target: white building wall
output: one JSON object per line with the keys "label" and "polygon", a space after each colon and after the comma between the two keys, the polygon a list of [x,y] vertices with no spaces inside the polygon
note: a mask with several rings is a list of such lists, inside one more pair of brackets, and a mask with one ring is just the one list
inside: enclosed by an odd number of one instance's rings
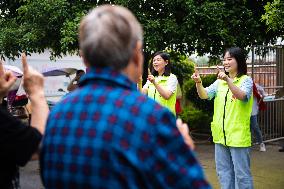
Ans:
{"label": "white building wall", "polygon": [[[60,68],[73,68],[86,70],[86,69],[80,57],[78,56],[73,56],[69,55],[55,61],[51,61],[50,58],[50,52],[48,51],[43,52],[45,53],[40,54],[32,53],[31,56],[27,56],[27,58],[28,64],[37,70],[42,73],[43,72],[49,71],[53,69]],[[59,98],[66,93],[63,92],[59,92],[58,89],[62,89],[67,92],[67,86],[72,78],[76,75],[74,74],[69,77],[63,76],[59,76],[45,77],[45,95],[50,98],[55,96],[55,99],[59,99]],[[6,64],[12,65],[18,67],[22,70],[21,59],[21,57],[19,57],[14,60],[8,59],[6,59]]]}

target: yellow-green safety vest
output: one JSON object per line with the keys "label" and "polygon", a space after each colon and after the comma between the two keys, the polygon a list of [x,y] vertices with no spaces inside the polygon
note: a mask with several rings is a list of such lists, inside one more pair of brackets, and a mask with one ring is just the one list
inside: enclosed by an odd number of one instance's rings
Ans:
{"label": "yellow-green safety vest", "polygon": [[[156,101],[163,106],[168,108],[175,116],[176,114],[175,110],[176,98],[176,91],[174,91],[174,92],[168,100],[164,99],[159,93],[155,87],[153,83],[150,83],[148,87],[148,93],[147,91],[148,96],[155,100]],[[155,80],[157,84],[164,88],[167,88],[167,82],[170,76],[158,76],[160,77],[155,77]]]}
{"label": "yellow-green safety vest", "polygon": [[[234,97],[228,86],[227,82],[223,81],[224,80],[219,80],[217,91],[214,102],[214,113],[213,120],[211,124],[211,129],[213,137],[213,142],[221,144],[232,147],[247,147],[251,146],[250,118],[252,109],[253,101],[253,95],[246,101],[239,100]],[[233,82],[236,86],[240,87],[243,81],[249,76],[244,75],[243,76],[235,78]]]}

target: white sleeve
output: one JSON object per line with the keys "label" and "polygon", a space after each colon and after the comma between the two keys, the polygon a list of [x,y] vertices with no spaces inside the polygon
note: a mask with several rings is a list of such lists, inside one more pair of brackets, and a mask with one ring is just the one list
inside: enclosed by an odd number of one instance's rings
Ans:
{"label": "white sleeve", "polygon": [[144,89],[148,89],[148,87],[150,83],[150,81],[148,79],[147,81],[143,87],[141,88]]}
{"label": "white sleeve", "polygon": [[173,94],[176,90],[178,82],[177,77],[173,74],[172,73],[169,77],[168,81],[167,82],[167,86],[168,90],[170,90]]}

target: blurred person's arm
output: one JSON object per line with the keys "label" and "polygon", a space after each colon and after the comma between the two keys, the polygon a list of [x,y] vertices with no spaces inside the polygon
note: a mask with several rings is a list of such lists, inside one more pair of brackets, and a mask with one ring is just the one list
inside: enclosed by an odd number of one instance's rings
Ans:
{"label": "blurred person's arm", "polygon": [[189,147],[193,150],[194,150],[195,146],[194,147],[194,143],[192,139],[189,134],[189,129],[187,124],[182,122],[182,120],[181,119],[177,119],[176,121],[176,125],[179,131],[183,137],[184,141],[187,145]]}
{"label": "blurred person's arm", "polygon": [[1,158],[3,160],[7,160],[12,161],[19,166],[23,166],[30,160],[32,155],[37,153],[42,138],[42,134],[36,128],[32,127],[26,125],[21,121],[12,116],[5,108],[0,107],[0,132],[1,144],[0,142]]}
{"label": "blurred person's arm", "polygon": [[7,96],[8,93],[10,89],[16,81],[16,77],[12,75],[12,72],[8,71],[5,72],[4,69],[2,60],[0,60],[0,102],[2,103],[4,97]]}
{"label": "blurred person's arm", "polygon": [[46,121],[48,116],[49,110],[45,97],[44,92],[44,76],[32,68],[28,66],[26,56],[23,52],[22,57],[22,62],[24,75],[23,78],[23,85],[26,92],[31,102],[31,110],[32,108],[31,115],[32,113],[31,122],[31,126],[35,127],[42,134],[44,133]]}
{"label": "blurred person's arm", "polygon": [[[30,159],[33,153],[37,152],[38,148],[40,142],[42,137],[42,133],[40,133],[39,129],[27,126],[19,120],[14,117],[5,109],[0,107],[0,137],[1,141],[0,146],[1,154],[1,158],[5,160],[14,161],[15,165],[22,166],[26,164]],[[0,64],[0,94],[1,98],[6,95],[14,83],[16,78],[9,72],[5,72],[3,68],[2,61]],[[40,110],[37,111],[40,112]]]}

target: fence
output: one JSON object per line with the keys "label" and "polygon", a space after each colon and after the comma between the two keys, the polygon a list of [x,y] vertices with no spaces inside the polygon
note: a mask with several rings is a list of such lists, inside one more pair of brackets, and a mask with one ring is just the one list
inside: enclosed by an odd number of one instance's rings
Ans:
{"label": "fence", "polygon": [[280,46],[273,47],[265,46],[253,46],[252,49],[251,75],[255,82],[263,86],[265,90],[269,95],[266,99],[267,109],[268,110],[260,112],[259,117],[259,125],[261,129],[263,134],[264,140],[269,141],[276,140],[284,138],[284,119],[283,121],[284,113],[284,64],[284,48]]}

